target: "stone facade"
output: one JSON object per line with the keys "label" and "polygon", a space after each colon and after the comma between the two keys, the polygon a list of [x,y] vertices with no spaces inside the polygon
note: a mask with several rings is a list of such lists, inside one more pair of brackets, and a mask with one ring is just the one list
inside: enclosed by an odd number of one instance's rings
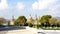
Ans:
{"label": "stone facade", "polygon": [[14,25],[15,20],[14,22],[14,16],[12,16],[12,18],[10,22],[10,25]]}
{"label": "stone facade", "polygon": [[34,19],[31,17],[31,14],[27,20],[27,23],[37,24],[41,24],[39,22],[39,18],[37,18],[37,14]]}

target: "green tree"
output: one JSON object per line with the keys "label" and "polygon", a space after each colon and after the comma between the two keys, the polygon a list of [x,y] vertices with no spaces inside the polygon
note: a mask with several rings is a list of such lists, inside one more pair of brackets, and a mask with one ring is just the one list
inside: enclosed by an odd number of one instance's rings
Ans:
{"label": "green tree", "polygon": [[17,20],[16,20],[18,25],[21,26],[19,25],[24,25],[25,24],[27,20],[25,16],[19,16]]}
{"label": "green tree", "polygon": [[10,21],[8,21],[7,24],[7,26],[10,26]]}
{"label": "green tree", "polygon": [[55,26],[57,25],[57,19],[56,18],[53,18],[49,19],[49,22],[52,27],[52,25]]}
{"label": "green tree", "polygon": [[57,27],[60,27],[60,20],[57,20]]}
{"label": "green tree", "polygon": [[4,18],[0,18],[0,25],[2,25],[2,23],[3,23],[5,19]]}
{"label": "green tree", "polygon": [[49,26],[50,24],[49,23],[49,19],[53,17],[50,15],[43,15],[41,18],[41,24],[44,26]]}

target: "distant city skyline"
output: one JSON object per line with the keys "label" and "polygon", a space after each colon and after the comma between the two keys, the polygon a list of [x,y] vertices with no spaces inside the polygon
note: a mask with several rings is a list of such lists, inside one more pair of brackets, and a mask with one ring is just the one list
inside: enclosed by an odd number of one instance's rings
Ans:
{"label": "distant city skyline", "polygon": [[39,15],[41,17],[43,15],[47,15],[45,14],[50,15],[52,15],[54,17],[60,17],[60,0],[0,0],[0,17],[3,17],[7,19],[11,19],[13,15],[15,19],[19,17],[17,16],[21,16],[22,15],[26,17],[27,19],[31,13],[32,18],[33,16],[34,18],[36,14],[39,18]]}

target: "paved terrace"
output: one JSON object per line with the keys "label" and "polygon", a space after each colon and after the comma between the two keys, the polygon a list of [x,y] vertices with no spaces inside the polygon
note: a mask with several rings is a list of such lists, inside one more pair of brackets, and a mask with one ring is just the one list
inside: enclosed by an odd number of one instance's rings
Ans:
{"label": "paved terrace", "polygon": [[28,30],[23,27],[6,27],[4,28],[0,28],[0,34],[35,34],[37,33],[30,31],[32,30]]}
{"label": "paved terrace", "polygon": [[4,31],[0,31],[0,34],[37,34],[35,33],[34,33],[28,30],[22,29],[24,30],[16,30]]}
{"label": "paved terrace", "polygon": [[37,30],[34,28],[29,28],[28,26],[26,30],[25,27],[3,27],[5,28],[0,28],[0,34],[60,34],[60,30],[47,30],[37,29]]}

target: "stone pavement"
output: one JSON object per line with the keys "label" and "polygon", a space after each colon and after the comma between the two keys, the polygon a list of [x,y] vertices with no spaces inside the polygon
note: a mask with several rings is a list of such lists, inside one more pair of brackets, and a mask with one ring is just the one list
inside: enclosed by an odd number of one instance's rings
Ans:
{"label": "stone pavement", "polygon": [[38,33],[34,33],[28,30],[24,29],[20,30],[14,30],[4,31],[0,31],[0,34],[36,34]]}
{"label": "stone pavement", "polygon": [[0,31],[0,34],[5,34],[9,31]]}

